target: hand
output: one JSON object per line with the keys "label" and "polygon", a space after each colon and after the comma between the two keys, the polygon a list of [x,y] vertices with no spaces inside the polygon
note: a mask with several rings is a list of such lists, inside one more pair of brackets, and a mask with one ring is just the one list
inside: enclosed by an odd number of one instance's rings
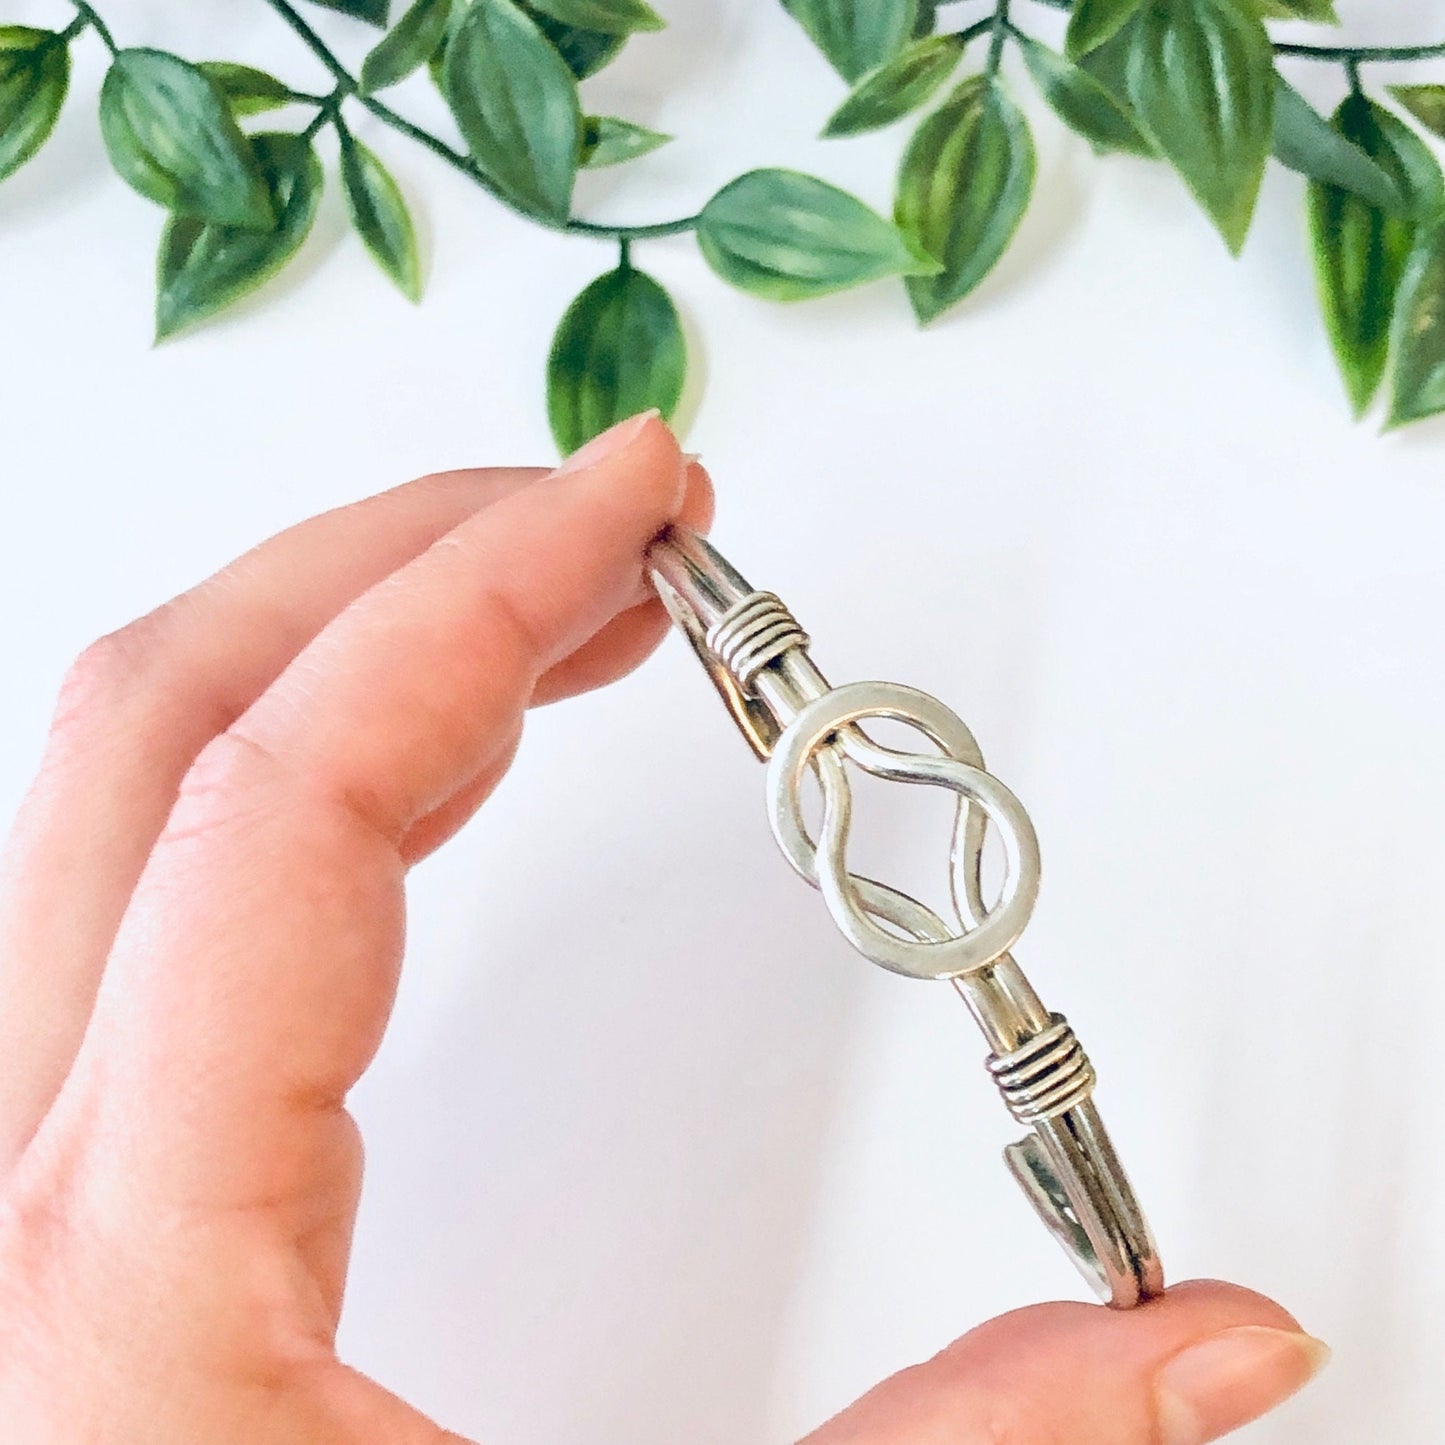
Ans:
{"label": "hand", "polygon": [[[670,519],[707,525],[711,487],[656,419],[627,421],[551,476],[514,469],[436,476],[308,522],[268,542],[198,588],[87,651],[66,683],[39,779],[23,807],[8,854],[0,932],[0,1414],[10,1445],[434,1445],[458,1440],[337,1359],[334,1342],[360,1181],[361,1147],[344,1101],[380,1041],[401,963],[405,872],[474,812],[509,764],[527,707],[607,683],[643,660],[667,625],[640,574],[644,545]],[[1280,1308],[1239,1289],[1188,1285],[1128,1316],[1079,1305],[1047,1305],[998,1320],[886,1384],[810,1439],[816,1445],[1197,1445],[1257,1414],[1304,1382],[1322,1356]]]}

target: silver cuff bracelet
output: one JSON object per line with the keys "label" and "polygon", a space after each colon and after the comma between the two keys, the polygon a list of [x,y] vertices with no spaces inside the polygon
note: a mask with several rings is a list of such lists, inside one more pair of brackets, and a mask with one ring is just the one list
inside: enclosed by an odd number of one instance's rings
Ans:
{"label": "silver cuff bracelet", "polygon": [[[884,968],[916,979],[950,980],[978,1022],[991,1051],[986,1066],[1012,1116],[1030,1132],[1005,1150],[1006,1162],[1040,1216],[1105,1302],[1126,1309],[1163,1291],[1162,1270],[1151,1235],[1092,1099],[1095,1071],[1065,1018],[1046,1010],[1009,951],[1023,932],[1035,903],[1041,870],[1033,824],[1013,793],[984,769],[982,754],[968,726],[929,694],[893,683],[863,681],[832,688],[809,657],[809,638],[778,596],[754,590],[708,542],[673,527],[656,539],[647,558],[653,583],[757,756],[767,762],[767,800],[774,837],[795,871],[821,892],[836,924],[859,953]],[[956,922],[951,924],[908,894],[848,871],[844,858],[852,801],[844,760],[881,779],[944,786],[959,798],[949,870]],[[859,724],[874,718],[897,720],[926,735],[938,752],[900,752],[871,740]],[[984,836],[991,823],[1002,843],[1007,872],[996,903],[984,903],[980,875]],[[809,771],[817,778],[824,802],[817,838],[810,837],[802,815],[801,788]]]}

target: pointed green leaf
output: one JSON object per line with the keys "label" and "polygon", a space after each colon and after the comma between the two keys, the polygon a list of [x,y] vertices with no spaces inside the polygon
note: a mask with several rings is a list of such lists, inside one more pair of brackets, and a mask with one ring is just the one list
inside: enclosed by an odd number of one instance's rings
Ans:
{"label": "pointed green leaf", "polygon": [[582,164],[586,168],[597,169],[629,161],[646,154],[669,142],[673,137],[615,117],[585,117]]}
{"label": "pointed green leaf", "polygon": [[784,7],[802,26],[835,69],[850,83],[892,59],[912,36],[917,22],[917,0],[783,0]]}
{"label": "pointed green leaf", "polygon": [[1234,253],[1241,248],[1251,220],[1271,140],[1274,93],[1273,48],[1261,22],[1245,0],[1147,0],[1133,28],[1127,75],[1133,109],[1147,134],[1185,180]]}
{"label": "pointed green leaf", "polygon": [[411,301],[418,302],[421,292],[420,258],[411,216],[398,185],[381,161],[348,131],[341,131],[341,177],[348,210],[354,226],[373,257]]}
{"label": "pointed green leaf", "polygon": [[1028,204],[1035,171],[1034,147],[1025,118],[995,78],[978,75],[963,83],[946,103],[923,120],[908,145],[901,166],[894,214],[899,227],[944,264],[939,274],[910,276],[905,285],[920,323],[934,319],[975,288],[1004,253]]}
{"label": "pointed green leaf", "polygon": [[1076,60],[1096,49],[1120,31],[1139,9],[1141,0],[1077,0],[1071,12],[1065,39],[1065,52],[1071,58]]}
{"label": "pointed green leaf", "polygon": [[638,31],[655,31],[664,28],[665,22],[645,0],[530,0],[533,7],[561,23],[571,27],[605,34],[625,36]]}
{"label": "pointed green leaf", "polygon": [[1295,19],[1336,25],[1340,22],[1335,10],[1333,0],[1253,0],[1255,8],[1262,18],[1283,19]]}
{"label": "pointed green leaf", "polygon": [[447,31],[452,9],[451,0],[416,0],[365,58],[359,75],[362,92],[371,93],[399,83],[425,64],[443,42]]}
{"label": "pointed green leaf", "polygon": [[1027,69],[1044,98],[1063,121],[1100,151],[1123,151],[1147,156],[1154,155],[1153,147],[1127,112],[1092,75],[1032,38],[1019,36],[1018,41]]}
{"label": "pointed green leaf", "polygon": [[831,138],[859,134],[887,125],[924,104],[953,73],[964,51],[960,35],[941,35],[913,41],[888,62],[864,75],[826,123],[821,135]]}
{"label": "pointed green leaf", "polygon": [[0,180],[11,174],[38,152],[52,132],[67,93],[70,73],[69,49],[59,33],[23,26],[0,26]]}
{"label": "pointed green leaf", "polygon": [[289,88],[273,75],[251,66],[225,61],[199,62],[197,68],[218,85],[235,116],[247,116],[272,110],[290,103],[293,97]]}
{"label": "pointed green leaf", "polygon": [[337,11],[379,27],[384,27],[387,23],[389,7],[389,0],[312,0],[312,3]]}
{"label": "pointed green leaf", "polygon": [[265,181],[250,144],[240,129],[219,85],[194,65],[161,51],[135,49],[121,51],[112,63],[101,88],[100,115],[102,135],[114,168],[133,189],[172,212],[223,224],[266,230],[276,222]]}
{"label": "pointed green leaf", "polygon": [[1368,131],[1368,122],[1372,122],[1377,133],[1368,144],[1358,137],[1351,137],[1387,171],[1404,199],[1408,214],[1418,222],[1431,222],[1445,212],[1445,183],[1440,164],[1432,151],[1410,127],[1382,106],[1370,103],[1367,122],[1360,122]]}
{"label": "pointed green leaf", "polygon": [[686,346],[676,308],[665,290],[652,278],[626,264],[592,282],[567,309],[554,336],[547,367],[547,397],[550,426],[561,452],[567,454],[619,421],[655,406],[667,420],[675,410],[686,378]]}
{"label": "pointed green leaf", "polygon": [[1110,38],[1078,59],[1076,63],[1101,85],[1122,108],[1132,113],[1127,76],[1128,57],[1133,45],[1133,32],[1138,20],[1137,14]]}
{"label": "pointed green leaf", "polygon": [[534,23],[509,0],[474,0],[464,14],[448,46],[445,67],[445,95],[474,158],[517,208],[555,224],[568,218],[582,139],[581,113],[575,76]]}
{"label": "pointed green leaf", "polygon": [[519,8],[532,19],[562,57],[576,78],[581,80],[599,71],[612,61],[625,45],[628,38],[627,34],[615,34],[563,24],[544,13],[526,0],[519,0]]}
{"label": "pointed green leaf", "polygon": [[1393,339],[1394,360],[1392,394],[1388,425],[1396,426],[1445,412],[1445,223],[1439,221],[1422,228],[1405,267],[1400,284]]}
{"label": "pointed green leaf", "polygon": [[1323,181],[1352,192],[1384,210],[1400,211],[1406,203],[1388,174],[1325,119],[1286,80],[1277,76],[1272,145],[1273,154],[1282,164],[1314,180]]}
{"label": "pointed green leaf", "polygon": [[854,197],[814,177],[788,170],[766,169],[749,172],[724,187],[702,208],[696,230],[699,247],[712,269],[727,282],[754,295],[782,301],[810,299],[893,275],[915,275],[936,270],[938,264],[915,247],[900,231]]}
{"label": "pointed green leaf", "polygon": [[274,229],[266,232],[213,224],[191,217],[172,216],[163,233],[157,267],[156,337],[157,341],[236,302],[274,275],[296,253],[312,226],[322,187],[322,170],[310,143],[296,134],[268,133],[254,137],[255,151],[268,184],[277,219]]}
{"label": "pointed green leaf", "polygon": [[448,23],[427,61],[430,76],[438,91],[445,96],[445,66],[447,49],[458,18],[457,5],[451,4]]}
{"label": "pointed green leaf", "polygon": [[1378,388],[1388,357],[1391,323],[1401,279],[1417,232],[1417,219],[1437,217],[1445,205],[1445,181],[1429,149],[1402,121],[1361,94],[1351,94],[1339,106],[1333,121],[1340,134],[1381,166],[1409,205],[1409,215],[1389,214],[1342,187],[1316,181],[1310,184],[1308,208],[1320,302],[1331,343],[1356,415],[1362,413]]}
{"label": "pointed green leaf", "polygon": [[1427,129],[1437,136],[1445,137],[1445,85],[1430,83],[1429,84],[1395,85],[1388,87],[1389,94],[1394,98]]}
{"label": "pointed green leaf", "polygon": [[1115,34],[1076,61],[1077,66],[1100,85],[1150,145],[1152,155],[1157,153],[1134,112],[1129,93],[1127,73],[1128,57],[1133,45],[1133,31],[1138,21],[1137,11]]}

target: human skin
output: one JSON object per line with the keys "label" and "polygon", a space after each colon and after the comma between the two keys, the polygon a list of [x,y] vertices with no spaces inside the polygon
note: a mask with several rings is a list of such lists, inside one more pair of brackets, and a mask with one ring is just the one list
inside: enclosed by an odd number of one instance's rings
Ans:
{"label": "human skin", "polygon": [[[335,1340],[361,1178],[361,1144],[345,1100],[381,1041],[402,963],[405,874],[479,808],[513,757],[526,709],[610,682],[642,662],[667,628],[641,574],[645,545],[670,520],[706,528],[713,509],[709,479],[651,414],[620,424],[558,471],[477,469],[434,476],[304,523],[267,542],[197,588],[87,650],[66,679],[39,776],[14,825],[0,891],[0,1418],[9,1445],[466,1445],[336,1356]],[[989,1323],[887,1382],[809,1437],[805,1445],[1203,1445],[1268,1409],[1307,1381],[1326,1354],[1279,1305],[1235,1286],[1197,1281],[1128,1314],[1068,1302],[1025,1309]]]}

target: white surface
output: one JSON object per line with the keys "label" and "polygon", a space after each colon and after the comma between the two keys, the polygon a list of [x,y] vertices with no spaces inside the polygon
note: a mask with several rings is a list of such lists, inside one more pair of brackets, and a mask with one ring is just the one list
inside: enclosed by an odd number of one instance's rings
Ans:
{"label": "white surface", "polygon": [[[1176,1277],[1215,1273],[1275,1292],[1339,1352],[1321,1386],[1247,1437],[1261,1445],[1439,1441],[1445,1422],[1435,1380],[1445,1338],[1445,1173],[1439,1128],[1444,763],[1445,425],[1382,438],[1349,422],[1313,306],[1296,178],[1272,174],[1246,256],[1235,264],[1168,174],[1122,158],[1103,162],[1043,119],[1038,193],[1013,253],[948,323],[919,335],[895,286],[786,310],[725,291],[683,239],[638,248],[686,309],[707,394],[690,433],[720,485],[719,541],[757,584],[778,588],[817,635],[817,659],[837,679],[881,675],[926,687],[957,706],[1034,815],[1045,848],[1044,898],[1020,955],[1049,1003],[1069,1013],[1102,1070],[1101,1100]],[[1008,1124],[980,1071],[981,1042],[948,993],[885,976],[854,959],[768,840],[760,776],[679,641],[623,687],[536,715],[518,767],[480,819],[416,876],[409,966],[390,1037],[356,1100],[371,1161],[344,1342],[351,1358],[459,1429],[508,1445],[707,1445],[786,1440],[994,1311],[1074,1290],[1074,1279],[997,1162]],[[517,222],[403,141],[358,122],[419,203],[433,275],[426,303],[413,312],[346,235],[335,187],[296,275],[236,316],[151,352],[148,283],[159,216],[107,174],[92,115],[99,60],[90,43],[51,151],[0,191],[5,516],[0,594],[7,615],[0,805],[13,807],[37,753],[56,679],[76,650],[292,520],[433,468],[550,457],[538,380],[554,318],[610,252]],[[586,178],[582,204],[598,218],[672,215],[751,163],[812,168],[885,206],[901,134],[826,146],[810,140],[841,88],[775,5],[669,0],[672,27],[590,86],[591,102],[684,137],[631,171]],[[112,5],[125,39],[266,62],[300,83],[314,68],[262,6]],[[1379,41],[1439,34],[1438,6],[1353,4],[1354,34]],[[908,842],[894,815],[878,858],[905,881],[939,840]],[[365,33],[321,14],[317,22],[354,58]],[[55,0],[11,0],[13,19],[54,17]],[[1300,69],[1300,81],[1328,99],[1338,77]]]}

